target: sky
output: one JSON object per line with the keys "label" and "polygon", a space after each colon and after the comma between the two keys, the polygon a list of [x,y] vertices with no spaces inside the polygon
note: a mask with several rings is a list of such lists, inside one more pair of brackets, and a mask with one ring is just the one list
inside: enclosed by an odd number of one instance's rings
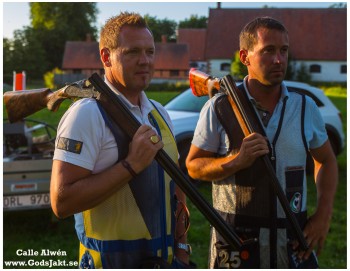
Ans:
{"label": "sky", "polygon": [[[209,8],[216,8],[218,2],[207,1],[197,2],[191,1],[193,2],[139,2],[131,1],[115,2],[97,2],[97,7],[99,10],[97,17],[97,26],[99,30],[107,19],[117,14],[122,11],[130,11],[137,12],[143,15],[147,14],[158,19],[167,19],[179,22],[181,20],[188,19],[192,15],[204,16],[208,17],[209,13]],[[4,38],[12,38],[14,30],[20,30],[25,26],[30,26],[30,17],[29,2],[17,2],[3,1],[1,10],[3,21],[2,33]],[[222,8],[260,8],[265,5],[278,8],[326,8],[335,3],[336,2],[284,2],[280,1],[272,2],[227,2],[225,1],[220,3]]]}

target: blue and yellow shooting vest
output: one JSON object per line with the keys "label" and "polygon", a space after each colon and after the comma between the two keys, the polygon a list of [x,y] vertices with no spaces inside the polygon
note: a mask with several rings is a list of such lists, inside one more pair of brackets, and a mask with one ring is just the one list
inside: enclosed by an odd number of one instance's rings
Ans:
{"label": "blue and yellow shooting vest", "polygon": [[[158,163],[154,160],[152,164],[109,198],[94,208],[75,215],[77,235],[80,241],[80,268],[139,268],[142,262],[153,257],[159,257],[171,264],[173,260],[174,250],[174,232],[175,222],[174,213],[176,206],[174,197],[175,191],[175,184]],[[164,144],[164,149],[174,161],[178,161],[178,153],[175,140],[166,122],[157,110],[153,109],[149,115],[150,121],[158,131]],[[117,141],[118,146],[127,146],[128,142],[121,144]],[[100,111],[106,120],[103,110]]]}

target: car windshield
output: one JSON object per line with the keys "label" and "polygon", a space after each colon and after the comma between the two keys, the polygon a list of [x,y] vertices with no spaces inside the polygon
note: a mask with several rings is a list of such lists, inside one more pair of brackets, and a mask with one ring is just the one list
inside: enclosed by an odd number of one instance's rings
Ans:
{"label": "car windshield", "polygon": [[168,110],[180,111],[195,112],[200,112],[200,111],[205,103],[208,99],[208,96],[197,97],[193,95],[191,89],[187,89],[187,90],[177,96],[165,105],[165,108]]}

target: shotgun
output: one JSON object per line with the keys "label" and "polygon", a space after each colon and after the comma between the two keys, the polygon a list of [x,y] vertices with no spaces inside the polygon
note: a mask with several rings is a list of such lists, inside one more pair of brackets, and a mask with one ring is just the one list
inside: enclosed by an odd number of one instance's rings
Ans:
{"label": "shotgun", "polygon": [[47,88],[35,89],[31,90],[13,91],[9,91],[4,93],[3,97],[5,106],[9,121],[12,123],[21,120],[26,117],[32,114],[45,108],[53,112],[56,112],[63,101],[67,99],[72,99],[94,97],[97,95],[92,88],[88,87],[86,80],[81,80],[68,85],[54,92]]}
{"label": "shotgun", "polygon": [[[131,139],[140,125],[138,121],[127,108],[120,99],[105,83],[98,74],[94,73],[89,79],[76,82],[66,86],[63,88],[54,92],[49,89],[43,89],[8,92],[4,93],[4,101],[10,122],[14,122],[19,120],[44,108],[48,108],[51,111],[56,112],[63,100],[67,99],[84,98],[88,98],[92,97],[98,100],[105,110],[127,135]],[[176,164],[172,160],[162,148],[157,154],[155,158],[157,161],[210,223],[223,236],[230,246],[239,249],[244,245],[248,245],[255,240],[246,240],[242,241],[238,235],[228,225],[217,212],[203,197]],[[24,108],[18,112],[19,108]]]}
{"label": "shotgun", "polygon": [[[230,75],[220,79],[212,77],[195,69],[191,69],[189,77],[193,94],[197,96],[202,96],[207,94],[211,95],[216,92],[223,91],[227,96],[230,104],[244,135],[248,135],[251,133],[256,132],[266,136],[265,131],[261,123],[257,114],[254,109],[245,92],[238,89],[233,79]],[[294,232],[299,243],[299,250],[304,251],[308,250],[309,247],[298,222],[294,214],[290,208],[289,203],[276,175],[268,155],[259,158],[269,176],[268,180],[270,185],[278,198],[285,213],[286,217]],[[301,260],[297,258],[297,252],[292,252],[290,265],[294,268],[318,268],[317,258],[313,252],[310,256],[309,261]],[[201,81],[201,82],[196,89],[196,82]]]}
{"label": "shotgun", "polygon": [[[238,89],[233,79],[230,75],[224,77],[220,79],[211,77],[211,76],[195,69],[191,69],[189,74],[190,84],[192,91],[195,96],[201,96],[210,94],[214,89],[217,91],[222,91],[227,95],[233,111],[245,136],[255,132],[265,135],[265,131],[260,122],[257,115],[248,99],[243,92]],[[291,210],[285,194],[279,182],[269,158],[268,155],[263,155],[265,156],[258,158],[263,160],[263,163],[268,174],[270,183],[279,200],[289,222],[290,222],[299,242],[301,249],[305,251],[308,249],[308,245],[298,222],[295,216]]]}
{"label": "shotgun", "polygon": [[[219,214],[203,197],[180,169],[162,148],[156,155],[155,159],[168,174],[182,190],[198,209],[223,237],[231,247],[240,249],[243,245],[248,245],[255,240],[246,240],[242,241],[238,235],[233,230],[222,218]],[[127,135],[131,139],[141,124],[139,122],[132,114],[117,95],[108,87],[98,74],[94,73],[88,80],[93,86],[98,93],[96,98],[115,123],[117,123],[120,127]]]}

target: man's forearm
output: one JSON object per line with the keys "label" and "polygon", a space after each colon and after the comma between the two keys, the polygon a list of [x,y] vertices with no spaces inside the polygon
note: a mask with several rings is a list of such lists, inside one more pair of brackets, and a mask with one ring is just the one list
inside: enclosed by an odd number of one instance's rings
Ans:
{"label": "man's forearm", "polygon": [[213,181],[222,180],[232,175],[240,169],[240,168],[231,155],[226,157],[218,158],[210,157],[198,158],[194,159],[188,163],[188,170],[189,174],[193,179],[197,179],[205,181]]}
{"label": "man's forearm", "polygon": [[317,195],[317,211],[324,213],[329,220],[332,214],[333,204],[338,182],[338,168],[337,163],[335,158],[329,158],[324,164],[315,163],[315,167]]}

